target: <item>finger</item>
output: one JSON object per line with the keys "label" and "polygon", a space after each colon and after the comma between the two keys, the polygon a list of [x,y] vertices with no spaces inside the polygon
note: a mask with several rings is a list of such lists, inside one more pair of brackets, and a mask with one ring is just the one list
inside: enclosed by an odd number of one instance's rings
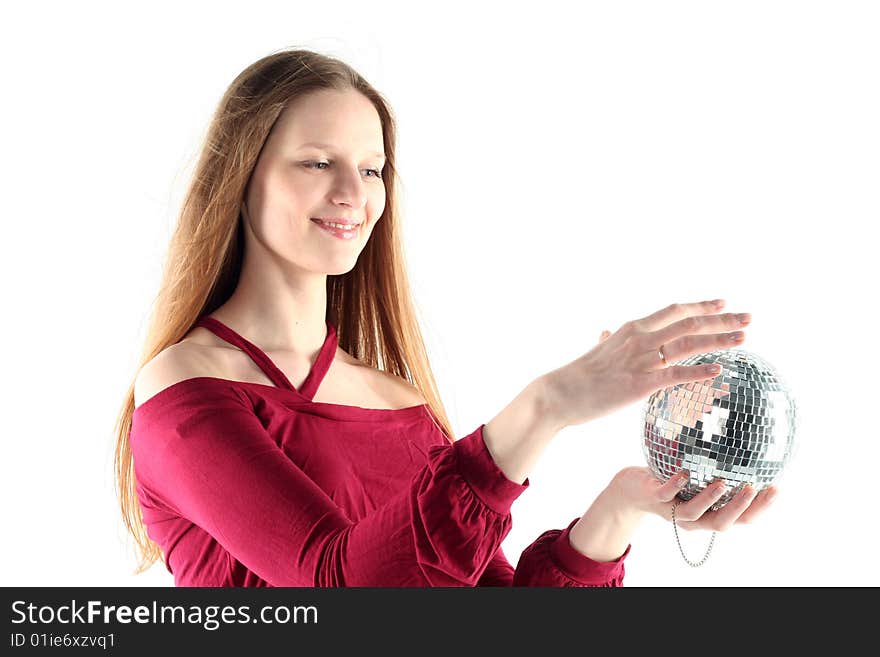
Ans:
{"label": "finger", "polygon": [[711,364],[687,365],[673,365],[648,373],[648,383],[652,389],[657,390],[681,383],[697,381],[705,381],[709,382],[720,374],[722,370],[721,365]]}
{"label": "finger", "polygon": [[745,524],[750,523],[770,506],[776,498],[778,491],[776,487],[772,486],[760,491],[745,511],[739,517],[736,522],[740,524]]}
{"label": "finger", "polygon": [[723,479],[714,482],[708,486],[690,500],[679,504],[676,510],[676,519],[683,521],[694,521],[703,516],[709,508],[719,500],[727,490],[726,484]]}
{"label": "finger", "polygon": [[[701,336],[689,335],[670,342],[660,343],[667,363],[673,363],[694,355],[707,353],[712,351],[728,349],[741,345],[745,340],[745,334],[741,331],[736,331],[732,333],[725,333]],[[657,367],[667,367],[659,357],[659,348],[655,351],[652,347],[643,356],[645,370]]]}
{"label": "finger", "polygon": [[682,470],[674,476],[670,478],[659,487],[656,492],[657,497],[657,501],[664,502],[669,502],[673,500],[681,489],[688,484],[690,474],[688,470]]}
{"label": "finger", "polygon": [[724,299],[681,304],[676,303],[634,322],[644,331],[655,331],[668,325],[677,320],[692,316],[709,314],[715,312],[724,306]]}
{"label": "finger", "polygon": [[710,334],[716,334],[708,337],[717,339],[718,335],[724,337],[730,332],[741,329],[749,324],[752,318],[751,313],[724,313],[700,316],[691,316],[675,322],[654,332],[650,339],[652,343],[661,344],[670,344],[685,336],[689,337]]}
{"label": "finger", "polygon": [[724,506],[708,518],[705,526],[716,531],[725,531],[734,524],[751,503],[758,491],[752,485],[746,485],[741,488]]}

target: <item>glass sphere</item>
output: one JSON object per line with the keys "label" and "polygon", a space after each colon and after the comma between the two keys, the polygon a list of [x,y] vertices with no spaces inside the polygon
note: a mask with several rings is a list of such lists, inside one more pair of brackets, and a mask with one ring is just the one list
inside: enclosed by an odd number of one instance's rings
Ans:
{"label": "glass sphere", "polygon": [[663,482],[684,468],[690,472],[689,482],[677,495],[683,500],[689,500],[716,479],[724,479],[729,488],[711,508],[720,510],[745,484],[752,484],[758,491],[767,488],[778,478],[792,457],[796,427],[796,403],[788,387],[768,362],[747,351],[730,349],[694,356],[675,363],[679,365],[720,364],[722,373],[711,379],[680,384],[655,392],[644,407],[642,447],[650,469]]}

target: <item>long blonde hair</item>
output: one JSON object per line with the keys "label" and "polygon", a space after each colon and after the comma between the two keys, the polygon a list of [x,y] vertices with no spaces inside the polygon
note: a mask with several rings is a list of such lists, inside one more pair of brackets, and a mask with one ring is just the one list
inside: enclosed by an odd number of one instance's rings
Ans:
{"label": "long blonde hair", "polygon": [[269,133],[285,106],[307,93],[321,89],[357,90],[372,102],[381,118],[386,162],[382,175],[386,191],[385,208],[354,268],[346,274],[327,276],[327,319],[336,327],[341,348],[371,366],[402,377],[417,388],[430,408],[433,422],[451,444],[454,440],[452,428],[442,404],[429,362],[411,296],[401,238],[395,163],[396,126],[392,111],[382,96],[360,75],[341,60],[299,48],[273,53],[246,67],[227,88],[211,120],[192,179],[184,197],[177,225],[172,237],[139,364],[126,395],[114,431],[117,437],[114,462],[115,478],[124,523],[136,542],[140,562],[134,574],[142,573],[162,556],[160,548],[149,538],[139,509],[129,437],[134,409],[134,381],[142,366],[170,345],[180,341],[201,317],[212,312],[228,299],[237,285],[243,257],[244,237],[239,214],[246,186]]}

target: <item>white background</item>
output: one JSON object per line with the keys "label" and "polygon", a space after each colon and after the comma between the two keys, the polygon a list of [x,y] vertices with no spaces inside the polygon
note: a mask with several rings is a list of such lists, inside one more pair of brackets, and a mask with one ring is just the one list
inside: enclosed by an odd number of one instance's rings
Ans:
{"label": "white background", "polygon": [[[627,586],[880,585],[877,520],[877,221],[880,214],[880,10],[872,2],[688,2],[394,3],[201,2],[144,4],[42,2],[5,11],[2,56],[3,303],[4,408],[2,484],[4,527],[0,581],[3,585],[172,585],[162,564],[134,577],[134,553],[121,523],[112,480],[113,421],[133,377],[168,241],[204,130],[225,88],[244,67],[275,50],[299,46],[343,58],[388,97],[399,120],[407,258],[434,371],[459,438],[495,416],[531,379],[590,350],[601,332],[674,303],[724,297],[730,310],[754,314],[744,347],[773,363],[798,399],[799,450],[780,481],[780,498],[758,522],[719,534],[707,565],[693,570],[679,556],[670,524],[652,516],[638,529],[627,564]],[[531,474],[531,487],[513,506],[513,529],[502,545],[512,562],[543,530],[562,527],[585,510],[618,469],[644,463],[639,441],[640,403],[602,419],[562,431]],[[710,534],[693,531],[682,536],[689,557],[701,557]]]}

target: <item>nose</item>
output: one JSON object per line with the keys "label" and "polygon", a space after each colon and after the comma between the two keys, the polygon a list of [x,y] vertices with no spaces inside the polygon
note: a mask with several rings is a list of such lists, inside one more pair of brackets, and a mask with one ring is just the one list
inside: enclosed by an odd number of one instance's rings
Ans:
{"label": "nose", "polygon": [[331,195],[332,199],[335,204],[344,204],[354,208],[360,208],[364,206],[367,200],[367,196],[364,182],[359,171],[338,170],[334,179],[334,183]]}

